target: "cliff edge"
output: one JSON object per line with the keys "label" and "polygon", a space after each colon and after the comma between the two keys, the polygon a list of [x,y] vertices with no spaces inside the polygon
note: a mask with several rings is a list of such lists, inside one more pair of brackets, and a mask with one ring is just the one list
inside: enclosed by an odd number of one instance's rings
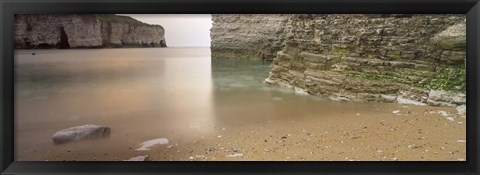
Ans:
{"label": "cliff edge", "polygon": [[159,25],[152,25],[141,22],[130,17],[110,14],[64,15],[53,15],[24,14],[20,15],[15,15],[15,32],[14,37],[16,49],[36,49],[59,48],[63,49],[70,48],[92,48],[115,47],[167,47],[164,35],[165,31],[163,27]]}

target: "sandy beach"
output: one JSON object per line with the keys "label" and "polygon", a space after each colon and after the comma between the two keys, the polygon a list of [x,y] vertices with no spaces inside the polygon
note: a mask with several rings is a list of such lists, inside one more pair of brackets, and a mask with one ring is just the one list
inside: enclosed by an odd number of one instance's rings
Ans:
{"label": "sandy beach", "polygon": [[[455,115],[449,120],[437,111],[443,111],[453,114],[457,113],[454,108],[445,108],[390,104],[378,104],[378,109],[362,111],[353,111],[346,108],[341,112],[326,116],[313,116],[303,117],[298,120],[293,118],[238,126],[201,124],[188,126],[193,132],[192,136],[172,133],[158,135],[169,139],[169,144],[163,145],[155,145],[146,151],[137,151],[140,143],[119,143],[111,139],[94,140],[77,142],[61,145],[51,145],[49,151],[32,150],[19,153],[22,159],[28,160],[41,158],[50,161],[74,160],[79,161],[99,161],[126,160],[133,157],[147,155],[151,161],[183,161],[258,160],[300,161],[304,160],[313,161],[413,161],[421,160],[428,161],[461,161],[466,159],[465,126],[466,117]],[[214,128],[206,133],[205,128]],[[116,137],[113,130],[113,137]],[[400,111],[394,114],[396,110]]]}

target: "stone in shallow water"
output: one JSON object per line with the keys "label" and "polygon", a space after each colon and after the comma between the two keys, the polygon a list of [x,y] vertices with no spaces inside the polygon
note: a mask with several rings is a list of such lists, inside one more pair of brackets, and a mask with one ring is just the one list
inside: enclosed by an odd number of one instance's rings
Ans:
{"label": "stone in shallow water", "polygon": [[143,142],[141,145],[143,145],[139,148],[135,150],[140,151],[150,150],[149,147],[159,144],[169,144],[169,140],[165,138],[157,138],[159,139],[155,139]]}
{"label": "stone in shallow water", "polygon": [[111,129],[108,127],[100,125],[85,125],[81,126],[73,127],[56,132],[52,137],[52,141],[53,140],[55,144],[61,144],[79,140],[89,139],[93,139],[109,137],[110,135]]}

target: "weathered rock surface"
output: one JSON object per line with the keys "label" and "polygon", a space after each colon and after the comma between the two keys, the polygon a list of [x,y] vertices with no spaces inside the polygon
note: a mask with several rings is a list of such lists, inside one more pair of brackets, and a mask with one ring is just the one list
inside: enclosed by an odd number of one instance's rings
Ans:
{"label": "weathered rock surface", "polygon": [[87,139],[95,139],[109,137],[110,135],[111,130],[109,127],[98,125],[82,125],[84,126],[79,126],[66,129],[57,132],[52,136],[52,140],[53,140],[55,144],[61,144],[70,142],[75,141]]}
{"label": "weathered rock surface", "polygon": [[276,52],[280,50],[283,46],[285,36],[284,28],[289,15],[265,14],[212,14],[213,25],[211,31],[211,42],[212,58],[240,58],[258,60],[272,60],[276,56]]}
{"label": "weathered rock surface", "polygon": [[434,106],[454,106],[461,105],[465,104],[466,100],[466,96],[464,93],[460,93],[450,92],[442,90],[431,90],[428,97],[427,103]]}
{"label": "weathered rock surface", "polygon": [[[294,15],[289,20],[285,47],[279,52],[273,63],[273,67],[267,82],[271,84],[283,86],[288,85],[294,88],[305,89],[308,94],[346,100],[359,101],[397,102],[406,104],[454,106],[464,104],[466,99],[461,97],[465,89],[465,46],[459,43],[465,42],[465,17],[453,15],[406,15],[402,16],[390,15]],[[443,35],[452,38],[448,47],[439,47],[432,38],[441,38]],[[432,89],[440,89],[453,92],[436,99],[431,93]]]}
{"label": "weathered rock surface", "polygon": [[149,25],[136,20],[130,17],[105,14],[97,15],[15,15],[15,33],[14,37],[16,49],[56,48],[86,48],[109,47],[166,47],[163,27],[159,25]]}
{"label": "weathered rock surface", "polygon": [[433,42],[439,47],[446,50],[458,50],[462,51],[465,50],[466,46],[466,28],[465,23],[460,23],[458,24],[457,24],[447,28],[446,30],[439,33],[433,38]]}
{"label": "weathered rock surface", "polygon": [[[347,15],[297,14],[284,16],[287,20],[276,28],[284,26],[282,34],[282,29],[275,29],[279,34],[263,29],[266,36],[284,41],[273,62],[272,70],[264,83],[293,89],[317,96],[324,96],[335,100],[356,101],[396,102],[405,104],[454,106],[464,104],[466,99],[461,96],[465,91],[465,15]],[[228,46],[229,53],[236,54],[240,57],[250,53],[263,46],[247,38],[262,38],[251,33],[247,29],[266,28],[267,19],[259,23],[255,20],[241,20],[243,15],[233,15],[227,16],[221,15],[214,19],[212,34],[212,43]],[[454,95],[443,95],[441,99],[431,95],[431,90],[443,90]],[[226,51],[212,47],[212,55],[222,54]],[[270,39],[261,39],[268,47]],[[215,31],[223,36],[229,37],[219,37],[215,35]],[[242,25],[236,24],[240,20]],[[261,16],[266,19],[270,16]],[[229,27],[232,22],[234,27]]]}

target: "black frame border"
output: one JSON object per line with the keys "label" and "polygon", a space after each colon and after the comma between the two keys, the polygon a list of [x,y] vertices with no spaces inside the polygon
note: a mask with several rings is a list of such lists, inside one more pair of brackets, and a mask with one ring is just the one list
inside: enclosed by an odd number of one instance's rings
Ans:
{"label": "black frame border", "polygon": [[[239,174],[243,173],[262,174],[378,174],[479,174],[479,159],[480,152],[478,142],[480,138],[479,129],[478,111],[479,92],[478,83],[480,79],[479,72],[480,44],[480,0],[296,0],[178,0],[47,0],[0,0],[1,25],[0,69],[0,99],[0,170],[1,174],[21,174],[25,175],[36,174],[180,174]],[[13,18],[14,14],[85,14],[103,13],[108,14],[146,14],[150,13],[169,14],[206,14],[235,13],[239,14],[254,13],[260,14],[271,13],[338,13],[353,14],[357,13],[380,14],[398,13],[411,14],[466,14],[467,18],[467,142],[467,162],[461,162],[416,162],[306,162],[234,162],[94,162],[22,162],[14,161],[13,151],[14,147],[14,103],[14,76]]]}

